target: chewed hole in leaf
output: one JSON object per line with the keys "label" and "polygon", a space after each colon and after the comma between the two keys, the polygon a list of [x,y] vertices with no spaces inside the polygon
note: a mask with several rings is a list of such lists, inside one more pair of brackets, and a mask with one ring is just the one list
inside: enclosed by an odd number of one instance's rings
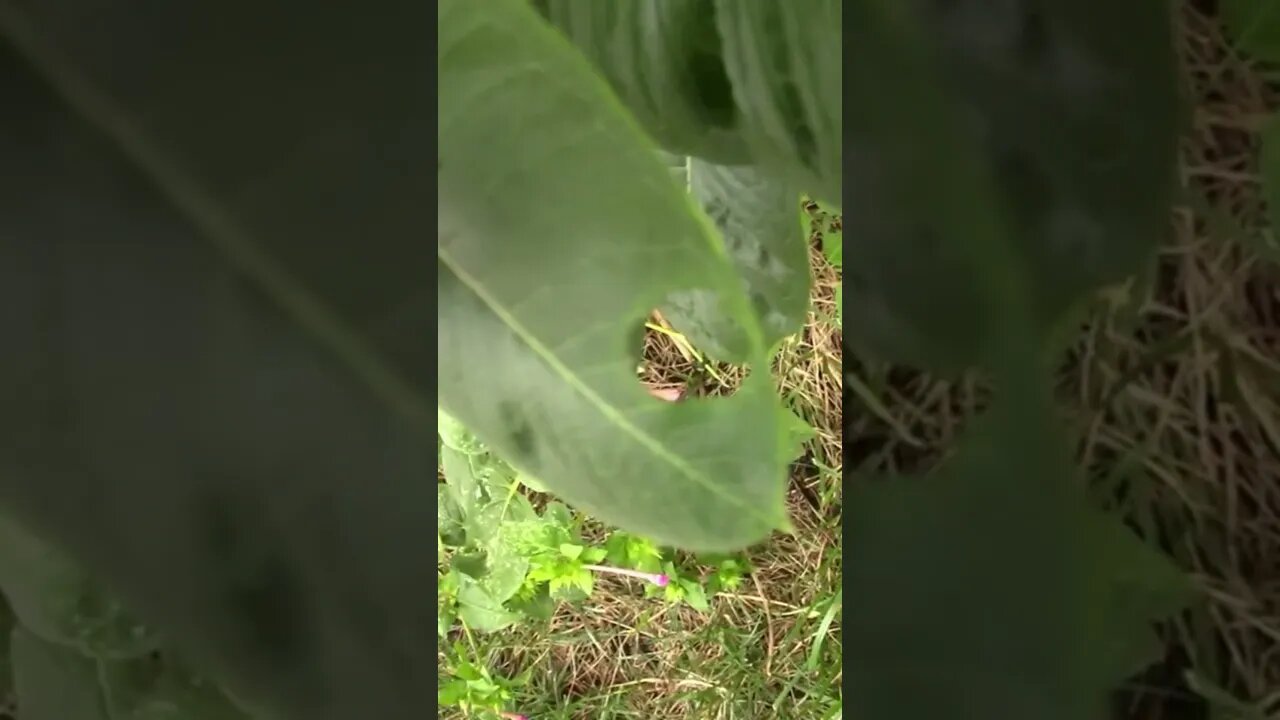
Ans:
{"label": "chewed hole in leaf", "polygon": [[689,398],[723,396],[731,395],[739,386],[748,373],[746,368],[717,360],[694,342],[689,336],[677,329],[661,310],[655,310],[641,326],[643,333],[640,343],[640,360],[637,366],[637,377],[649,395],[662,402],[678,402]]}

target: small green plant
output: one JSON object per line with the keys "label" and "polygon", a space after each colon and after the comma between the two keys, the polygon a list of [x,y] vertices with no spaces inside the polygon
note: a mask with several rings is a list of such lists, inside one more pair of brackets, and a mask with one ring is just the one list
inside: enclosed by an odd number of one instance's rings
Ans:
{"label": "small green plant", "polygon": [[509,680],[493,674],[482,664],[472,661],[468,656],[466,647],[461,643],[454,643],[448,654],[450,676],[440,687],[438,693],[438,705],[444,707],[457,707],[465,712],[482,718],[486,717],[504,720],[525,720],[524,716],[504,709],[513,702],[515,690],[528,683],[528,672]]}
{"label": "small green plant", "polygon": [[[438,634],[442,641],[503,630],[523,621],[549,620],[557,604],[588,602],[602,576],[642,583],[645,598],[673,605],[684,604],[702,613],[711,610],[710,600],[717,592],[735,589],[750,568],[741,556],[705,556],[694,562],[679,562],[677,550],[661,548],[648,538],[615,529],[599,544],[583,539],[580,517],[556,500],[536,508],[519,486],[542,484],[512,469],[458,422],[440,410],[440,461],[446,480],[437,487],[440,504],[438,555]],[[447,660],[449,679],[441,679],[440,704],[495,714],[510,713],[514,689],[523,685],[528,673],[508,682],[466,654],[466,646],[455,641]],[[711,573],[701,576],[693,566],[711,567]]]}

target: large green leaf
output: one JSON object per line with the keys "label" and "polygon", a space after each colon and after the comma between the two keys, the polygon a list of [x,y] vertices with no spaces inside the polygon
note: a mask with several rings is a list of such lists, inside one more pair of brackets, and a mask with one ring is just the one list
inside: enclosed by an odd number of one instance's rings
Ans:
{"label": "large green leaf", "polygon": [[[723,245],[706,219],[655,157],[655,150],[584,59],[522,0],[440,2],[438,337],[439,405],[470,428],[501,457],[545,483],[553,492],[603,520],[691,549],[740,548],[784,524],[781,410],[769,376],[763,333]],[[653,399],[635,379],[644,318],[676,291],[705,290],[716,296],[720,312],[742,325],[754,372],[733,398],[672,404]]]}
{"label": "large green leaf", "polygon": [[[807,240],[793,219],[799,196],[792,186],[751,166],[728,167],[690,158],[689,181],[692,194],[720,231],[731,259],[745,283],[755,311],[763,327],[765,342],[770,345],[801,329],[809,304],[810,277]],[[724,360],[742,360],[749,354],[750,344],[741,327],[719,309],[710,291],[689,291],[676,294],[662,310],[665,318],[710,356]]]}
{"label": "large green leaf", "polygon": [[420,718],[432,708],[433,646],[430,568],[410,550],[431,548],[430,495],[432,313],[425,227],[432,151],[426,6],[393,3],[368,14],[308,3],[191,2],[108,6],[85,0],[54,3],[0,1],[0,76],[5,92],[0,127],[0,503],[119,592],[124,603],[234,684],[235,692],[283,719]]}
{"label": "large green leaf", "polygon": [[[964,2],[900,4],[898,14],[921,24],[942,88],[955,111],[958,132],[977,146],[991,170],[1019,257],[1013,258],[1029,274],[1029,307],[1041,332],[1046,332],[1085,292],[1132,274],[1166,236],[1175,165],[1178,113],[1169,3],[1084,1],[1062,3]],[[985,316],[972,266],[974,249],[964,241],[964,229],[946,225],[928,204],[936,195],[938,159],[906,131],[894,138],[862,119],[896,89],[899,79],[881,76],[878,62],[868,57],[855,71],[845,99],[865,109],[850,121],[848,193],[843,221],[850,238],[845,242],[844,288],[850,292],[848,338],[882,358],[948,370],[976,364],[996,320]]]}
{"label": "large green leaf", "polygon": [[36,537],[4,513],[0,513],[0,586],[24,628],[48,641],[68,646],[87,656],[109,658],[128,658],[151,652],[159,646],[159,639],[154,630],[144,625],[121,605],[115,597],[85,572],[84,568],[47,543]]}
{"label": "large green leaf", "polygon": [[750,160],[747,144],[740,133],[741,120],[723,64],[713,0],[548,0],[547,17],[593,62],[630,111],[663,148],[681,155],[693,155],[724,163],[743,163]]}
{"label": "large green leaf", "polygon": [[820,200],[838,204],[842,197],[843,70],[842,0],[775,0],[767,1],[715,0],[716,20],[721,33],[724,62],[755,161],[772,171],[795,168],[804,171],[794,174],[802,189]]}

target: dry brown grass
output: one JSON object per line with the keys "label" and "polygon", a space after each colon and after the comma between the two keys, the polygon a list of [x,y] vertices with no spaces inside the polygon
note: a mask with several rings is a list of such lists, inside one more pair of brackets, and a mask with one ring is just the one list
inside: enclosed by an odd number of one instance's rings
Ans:
{"label": "dry brown grass", "polygon": [[1063,382],[1084,428],[1081,461],[1097,476],[1118,481],[1121,505],[1147,536],[1165,546],[1202,588],[1205,603],[1176,622],[1175,649],[1199,675],[1241,697],[1280,713],[1280,460],[1280,270],[1268,248],[1269,233],[1259,192],[1258,135],[1264,116],[1280,107],[1280,92],[1262,82],[1251,62],[1231,50],[1215,20],[1188,2],[1181,17],[1181,53],[1192,114],[1182,150],[1182,180],[1188,196],[1173,212],[1174,239],[1160,256],[1152,282],[1132,294],[1129,306],[1097,316],[1077,345],[1077,373]]}

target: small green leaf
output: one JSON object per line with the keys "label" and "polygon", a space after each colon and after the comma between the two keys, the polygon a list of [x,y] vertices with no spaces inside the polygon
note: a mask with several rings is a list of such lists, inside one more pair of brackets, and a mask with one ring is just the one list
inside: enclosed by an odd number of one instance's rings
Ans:
{"label": "small green leaf", "polygon": [[456,606],[452,603],[445,603],[438,607],[437,618],[437,624],[438,638],[445,638],[452,629],[456,616]]}
{"label": "small green leaf", "polygon": [[828,231],[823,233],[822,246],[823,252],[825,257],[832,266],[837,269],[842,269],[843,249],[843,239],[842,232]]}
{"label": "small green leaf", "polygon": [[559,551],[561,555],[570,559],[576,559],[583,553],[584,547],[580,545],[570,544],[566,543],[559,546]]}
{"label": "small green leaf", "polygon": [[438,519],[438,532],[442,541],[447,545],[454,547],[459,547],[466,543],[466,535],[464,526],[465,516],[454,493],[446,483],[438,483],[437,507]]}
{"label": "small green leaf", "polygon": [[475,693],[484,696],[494,693],[500,689],[498,685],[488,678],[482,678],[468,683],[469,689]]}
{"label": "small green leaf", "polygon": [[532,618],[543,620],[549,620],[555,612],[555,604],[550,595],[549,588],[545,585],[540,585],[530,594],[525,597],[517,597],[507,602],[511,609],[525,614]]}
{"label": "small green leaf", "polygon": [[604,548],[596,547],[593,547],[586,549],[582,556],[583,562],[591,564],[598,564],[606,558],[608,553]]}
{"label": "small green leaf", "polygon": [[501,602],[492,597],[483,586],[473,583],[466,583],[459,589],[458,600],[458,616],[471,630],[484,633],[495,632],[510,626],[519,620],[519,616],[505,608]]}
{"label": "small green leaf", "polygon": [[[474,664],[465,660],[461,660],[453,671],[460,679],[468,683],[483,678],[482,668],[477,668]],[[455,649],[455,654],[460,654],[465,651],[460,647]]]}
{"label": "small green leaf", "polygon": [[1085,553],[1096,580],[1089,585],[1092,594],[1089,603],[1099,609],[1092,635],[1099,640],[1093,667],[1103,685],[1133,676],[1163,658],[1165,649],[1154,633],[1154,623],[1178,612],[1187,606],[1194,597],[1192,582],[1164,554],[1144,544],[1116,518],[1099,513],[1088,513],[1082,522],[1087,545]]}
{"label": "small green leaf", "polygon": [[691,580],[681,580],[680,584],[684,592],[684,600],[692,607],[700,612],[705,612],[709,610],[709,604],[703,588],[697,581]]}
{"label": "small green leaf", "polygon": [[683,599],[685,592],[681,586],[677,583],[672,583],[663,588],[659,589],[655,587],[653,589],[662,591],[665,601],[672,603],[676,603]]}
{"label": "small green leaf", "polygon": [[543,517],[547,522],[566,529],[572,527],[574,523],[574,517],[572,512],[565,504],[558,502],[552,502],[547,504],[543,513]]}
{"label": "small green leaf", "polygon": [[594,585],[594,576],[592,572],[584,569],[578,569],[574,574],[573,582],[584,594],[589,596],[592,593]]}
{"label": "small green leaf", "polygon": [[804,444],[816,437],[816,431],[811,425],[792,410],[786,409],[783,431],[785,435],[784,443],[788,450],[786,456],[790,459],[794,459],[804,454]]}
{"label": "small green leaf", "polygon": [[442,706],[454,706],[467,697],[469,688],[467,681],[459,679],[454,679],[438,690],[438,703]]}
{"label": "small green leaf", "polygon": [[459,508],[463,517],[469,520],[484,506],[490,502],[489,490],[481,481],[473,467],[471,456],[446,446],[441,452],[440,460],[445,479],[445,483]]}

